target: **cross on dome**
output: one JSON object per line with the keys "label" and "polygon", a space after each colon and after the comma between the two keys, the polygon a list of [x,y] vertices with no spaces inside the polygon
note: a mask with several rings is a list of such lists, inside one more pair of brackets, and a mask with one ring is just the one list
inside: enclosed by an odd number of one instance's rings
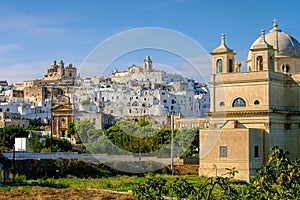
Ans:
{"label": "cross on dome", "polygon": [[278,27],[277,21],[278,21],[275,17],[273,21],[274,22],[273,27],[276,28]]}

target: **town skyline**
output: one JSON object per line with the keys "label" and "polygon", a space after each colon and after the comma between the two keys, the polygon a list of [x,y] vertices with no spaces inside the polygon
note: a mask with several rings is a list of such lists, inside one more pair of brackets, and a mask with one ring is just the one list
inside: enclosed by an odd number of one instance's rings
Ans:
{"label": "town skyline", "polygon": [[[40,3],[33,1],[16,1],[1,3],[1,35],[4,39],[0,44],[0,58],[1,80],[6,80],[10,83],[20,83],[24,81],[39,78],[45,73],[45,69],[55,60],[63,60],[67,63],[71,63],[79,68],[87,56],[97,45],[110,37],[126,30],[143,27],[160,27],[177,31],[190,37],[203,47],[209,54],[218,44],[222,33],[226,34],[226,43],[238,53],[236,61],[241,61],[244,68],[249,46],[260,34],[260,30],[265,29],[267,33],[272,27],[272,19],[277,18],[279,27],[296,38],[300,35],[297,12],[298,2],[289,1],[272,3],[255,1],[249,2],[242,2],[236,1],[215,3],[211,2],[185,1],[179,1],[155,1],[150,4],[144,1],[131,1],[124,5],[120,2],[104,2],[90,1],[86,4],[82,1],[63,2],[47,1]],[[176,67],[172,59],[163,57],[158,55],[151,55],[155,62],[162,64]],[[130,56],[123,60],[125,68],[132,64],[138,64],[142,62],[141,57]],[[284,12],[280,12],[281,8],[289,11],[289,16]],[[206,68],[210,71],[210,59]]]}

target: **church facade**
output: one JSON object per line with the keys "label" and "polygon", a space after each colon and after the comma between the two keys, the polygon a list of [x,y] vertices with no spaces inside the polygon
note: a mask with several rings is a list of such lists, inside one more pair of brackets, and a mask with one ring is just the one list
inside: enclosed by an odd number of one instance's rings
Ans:
{"label": "church facade", "polygon": [[225,36],[222,35],[221,43],[219,47],[215,48],[212,53],[212,72],[210,80],[210,112],[208,113],[210,122],[210,128],[200,130],[200,158],[199,175],[210,176],[221,175],[227,172],[225,168],[231,168],[235,167],[239,172],[236,178],[243,179],[249,181],[250,177],[255,175],[256,169],[262,166],[268,159],[268,155],[271,147],[276,146],[289,150],[291,154],[291,158],[299,157],[300,153],[300,43],[293,37],[280,30],[276,20],[274,20],[274,26],[267,35],[263,30],[260,37],[254,42],[250,48],[246,62],[247,66],[247,72],[240,72],[241,62],[235,62],[235,52],[225,45]]}

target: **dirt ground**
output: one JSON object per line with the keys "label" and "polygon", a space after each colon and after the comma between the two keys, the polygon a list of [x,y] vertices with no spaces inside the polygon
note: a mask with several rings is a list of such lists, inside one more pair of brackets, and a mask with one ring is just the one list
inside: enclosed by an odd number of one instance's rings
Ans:
{"label": "dirt ground", "polygon": [[132,194],[128,193],[118,192],[114,192],[105,190],[93,189],[79,189],[67,188],[61,189],[45,187],[34,186],[27,188],[12,188],[8,191],[0,192],[0,200],[134,200]]}

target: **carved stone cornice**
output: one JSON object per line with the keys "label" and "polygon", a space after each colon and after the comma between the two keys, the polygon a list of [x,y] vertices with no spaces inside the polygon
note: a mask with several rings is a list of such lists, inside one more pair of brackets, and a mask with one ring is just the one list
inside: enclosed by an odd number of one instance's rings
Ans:
{"label": "carved stone cornice", "polygon": [[227,118],[247,116],[247,117],[260,116],[267,116],[273,111],[269,110],[241,110],[239,111],[228,111],[212,112],[208,112],[208,116],[214,118]]}
{"label": "carved stone cornice", "polygon": [[298,111],[294,111],[276,110],[270,109],[268,110],[248,110],[230,111],[225,111],[213,112],[209,112],[207,113],[209,117],[216,118],[222,118],[243,117],[267,116],[271,114],[285,115],[294,116],[300,116],[300,112]]}

